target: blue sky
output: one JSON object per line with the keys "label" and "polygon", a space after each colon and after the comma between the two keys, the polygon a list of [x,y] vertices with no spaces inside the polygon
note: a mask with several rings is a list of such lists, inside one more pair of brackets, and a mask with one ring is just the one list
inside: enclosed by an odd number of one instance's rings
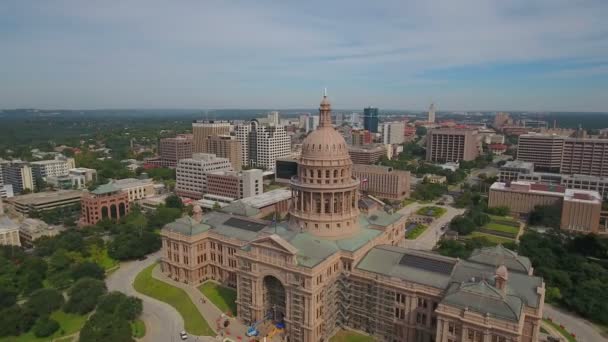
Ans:
{"label": "blue sky", "polygon": [[608,0],[532,0],[318,1],[199,1],[115,0],[93,1],[71,0],[2,0],[0,4],[0,108],[29,107],[56,108],[311,108],[317,105],[323,88],[327,87],[335,108],[360,108],[369,105],[395,109],[425,109],[432,99],[440,110],[523,110],[608,111]]}

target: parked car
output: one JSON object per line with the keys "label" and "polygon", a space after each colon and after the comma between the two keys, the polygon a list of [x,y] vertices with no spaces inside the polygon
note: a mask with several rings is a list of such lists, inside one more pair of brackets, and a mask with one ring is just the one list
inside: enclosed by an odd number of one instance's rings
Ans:
{"label": "parked car", "polygon": [[185,331],[181,331],[183,332],[180,332],[180,336],[181,340],[187,340],[188,338],[188,336],[186,332]]}

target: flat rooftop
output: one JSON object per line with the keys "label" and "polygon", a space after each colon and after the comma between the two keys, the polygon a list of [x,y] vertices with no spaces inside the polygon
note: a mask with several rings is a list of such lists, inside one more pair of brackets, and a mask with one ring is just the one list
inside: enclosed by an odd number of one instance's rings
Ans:
{"label": "flat rooftop", "polygon": [[571,201],[576,201],[592,203],[601,203],[602,200],[600,194],[596,191],[592,190],[572,189],[568,189],[561,185],[553,185],[537,183],[526,181],[515,181],[510,183],[510,186],[502,182],[496,182],[492,184],[490,190],[506,191],[521,192],[562,197],[566,200]]}
{"label": "flat rooftop", "polygon": [[589,203],[602,204],[602,198],[597,191],[589,190],[570,189],[566,189],[564,197],[564,200],[568,201],[585,203]]}
{"label": "flat rooftop", "polygon": [[8,199],[9,202],[17,203],[21,205],[40,205],[52,202],[74,199],[79,198],[83,195],[83,191],[77,190],[59,190],[59,191],[35,193],[17,196]]}
{"label": "flat rooftop", "polygon": [[512,161],[508,161],[500,168],[511,168],[528,169],[533,170],[535,165],[531,162],[527,162],[519,160],[514,160]]}
{"label": "flat rooftop", "polygon": [[238,200],[245,204],[253,207],[259,209],[268,206],[284,200],[290,199],[292,195],[290,189],[275,189],[256,196],[249,197]]}

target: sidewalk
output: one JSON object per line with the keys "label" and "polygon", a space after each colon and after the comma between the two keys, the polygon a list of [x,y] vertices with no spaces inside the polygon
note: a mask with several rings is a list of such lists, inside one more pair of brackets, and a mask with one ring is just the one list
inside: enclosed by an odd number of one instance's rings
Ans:
{"label": "sidewalk", "polygon": [[[180,282],[174,281],[161,272],[160,267],[157,265],[153,270],[152,277],[156,279],[167,283],[173,286],[183,289],[188,295],[199,311],[208,323],[211,329],[217,333],[217,320],[220,319],[223,313],[195,287]],[[227,318],[231,321],[228,330],[229,334],[226,334],[226,337],[236,340],[240,336],[243,340],[247,340],[246,333],[248,327],[243,324],[236,318]],[[218,341],[218,337],[201,336],[198,341]],[[200,302],[204,297],[205,303]]]}

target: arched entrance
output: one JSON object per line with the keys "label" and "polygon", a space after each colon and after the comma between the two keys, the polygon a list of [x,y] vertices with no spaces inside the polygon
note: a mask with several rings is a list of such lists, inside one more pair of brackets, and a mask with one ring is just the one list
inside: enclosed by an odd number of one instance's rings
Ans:
{"label": "arched entrance", "polygon": [[107,206],[103,206],[101,209],[101,218],[104,219],[109,217],[109,211]]}
{"label": "arched entrance", "polygon": [[281,282],[275,276],[266,276],[263,281],[264,289],[264,315],[276,322],[283,322],[286,314],[286,294],[285,289]]}

